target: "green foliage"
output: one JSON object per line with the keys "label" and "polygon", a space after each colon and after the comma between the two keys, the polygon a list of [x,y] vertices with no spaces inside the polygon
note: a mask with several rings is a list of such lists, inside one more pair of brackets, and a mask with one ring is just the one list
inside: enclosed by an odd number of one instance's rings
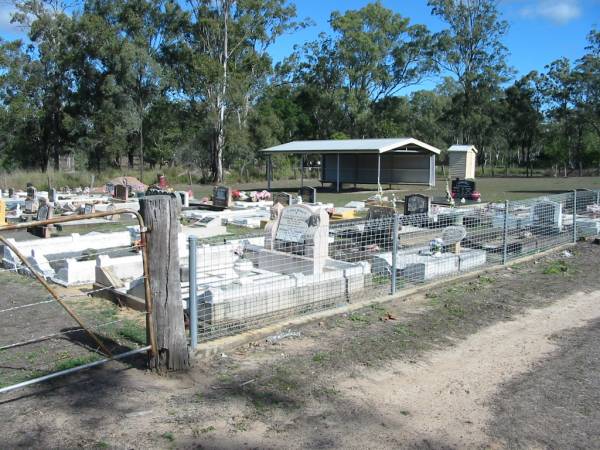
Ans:
{"label": "green foliage", "polygon": [[570,271],[570,266],[566,261],[562,260],[556,260],[551,262],[544,268],[543,273],[549,275],[556,275],[565,274]]}

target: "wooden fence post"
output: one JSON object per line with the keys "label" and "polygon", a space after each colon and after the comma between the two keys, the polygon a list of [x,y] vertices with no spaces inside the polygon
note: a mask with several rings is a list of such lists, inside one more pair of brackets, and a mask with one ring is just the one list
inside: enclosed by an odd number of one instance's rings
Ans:
{"label": "wooden fence post", "polygon": [[177,199],[168,195],[151,195],[140,199],[140,212],[148,229],[147,240],[148,260],[151,290],[153,301],[153,309],[152,313],[157,343],[157,353],[152,356],[149,362],[150,368],[161,372],[187,369],[190,365],[190,360],[185,332],[183,306],[181,299],[180,273],[178,247],[178,234],[180,205]]}

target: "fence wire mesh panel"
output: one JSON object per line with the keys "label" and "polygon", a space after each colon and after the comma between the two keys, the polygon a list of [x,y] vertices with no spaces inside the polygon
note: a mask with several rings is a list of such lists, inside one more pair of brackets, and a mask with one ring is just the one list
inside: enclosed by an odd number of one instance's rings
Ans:
{"label": "fence wire mesh panel", "polygon": [[[111,357],[116,357],[146,347],[146,314],[143,288],[138,294],[140,298],[136,309],[118,306],[118,295],[143,284],[145,280],[138,226],[116,232],[80,234],[44,239],[30,239],[21,233],[17,239],[0,227],[3,242],[2,267],[0,271],[0,283],[3,292],[0,296],[0,367],[0,389],[7,390],[19,383],[75,368]],[[116,266],[127,267],[127,274],[117,279]],[[74,220],[84,220],[87,216],[74,216]],[[42,281],[35,278],[36,273]]]}
{"label": "fence wire mesh panel", "polygon": [[197,336],[200,341],[218,338],[297,316],[398,292],[405,288],[503,263],[573,242],[579,237],[597,235],[600,230],[600,191],[580,191],[511,202],[479,204],[457,207],[433,205],[426,214],[398,215],[390,208],[375,207],[366,218],[337,221],[321,220],[311,224],[309,218],[301,232],[296,228],[258,230],[247,235],[198,241],[195,256],[196,270],[183,269],[183,299],[189,299],[189,277],[195,276],[197,311]]}

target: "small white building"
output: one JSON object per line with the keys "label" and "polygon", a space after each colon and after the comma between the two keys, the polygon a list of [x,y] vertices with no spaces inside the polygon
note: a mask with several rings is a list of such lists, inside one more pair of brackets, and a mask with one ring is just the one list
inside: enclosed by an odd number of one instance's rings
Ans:
{"label": "small white building", "polygon": [[451,179],[459,178],[462,179],[475,179],[476,155],[478,151],[473,145],[453,145],[448,149],[449,163],[449,174]]}

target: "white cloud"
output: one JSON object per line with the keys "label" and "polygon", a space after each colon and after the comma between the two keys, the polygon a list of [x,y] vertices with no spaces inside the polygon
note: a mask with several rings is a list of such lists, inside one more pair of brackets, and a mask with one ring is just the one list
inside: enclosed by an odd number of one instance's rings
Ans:
{"label": "white cloud", "polygon": [[13,34],[21,31],[18,25],[11,23],[12,15],[15,11],[14,3],[13,5],[12,2],[0,1],[0,33],[9,33]]}
{"label": "white cloud", "polygon": [[534,18],[539,17],[548,19],[558,24],[564,24],[581,16],[582,10],[578,0],[537,0],[534,4],[523,7],[520,11],[521,15],[525,17]]}

